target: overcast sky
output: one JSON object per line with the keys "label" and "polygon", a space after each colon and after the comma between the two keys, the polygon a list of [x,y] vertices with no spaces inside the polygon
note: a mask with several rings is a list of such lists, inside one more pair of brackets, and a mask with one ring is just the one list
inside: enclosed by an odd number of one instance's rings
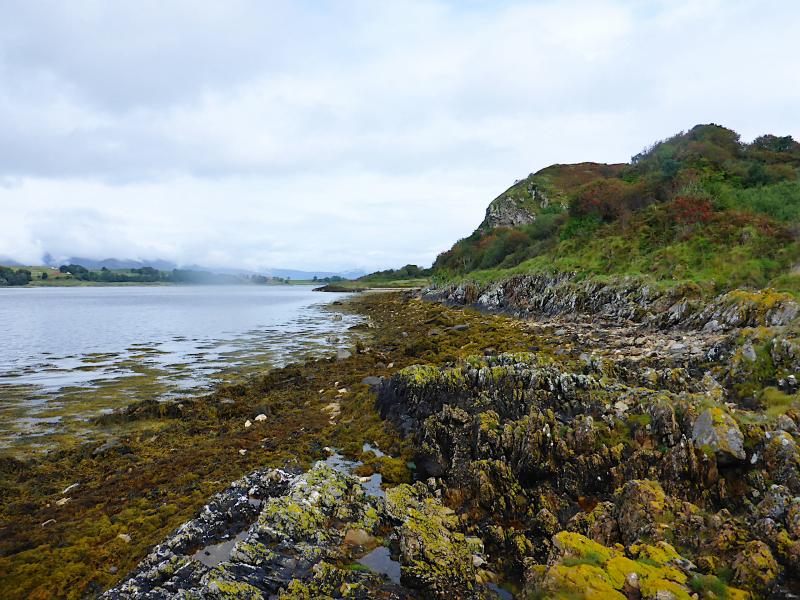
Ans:
{"label": "overcast sky", "polygon": [[44,255],[155,259],[244,268],[284,267],[314,269],[385,268],[412,262],[426,265],[480,222],[488,202],[519,178],[555,162],[624,161],[650,143],[705,121],[736,128],[746,141],[764,132],[800,136],[800,69],[797,65],[800,5],[797,1],[671,0],[662,2],[336,1],[70,1],[0,0],[0,255],[33,265]]}

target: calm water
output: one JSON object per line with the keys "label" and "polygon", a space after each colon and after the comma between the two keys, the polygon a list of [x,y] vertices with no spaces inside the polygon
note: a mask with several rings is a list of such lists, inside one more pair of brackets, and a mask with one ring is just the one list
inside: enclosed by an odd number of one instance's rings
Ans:
{"label": "calm water", "polygon": [[349,344],[347,330],[358,318],[333,312],[327,305],[339,295],[314,293],[309,286],[255,286],[29,288],[0,289],[0,447],[36,439],[43,443],[66,427],[134,401],[153,397],[161,399],[204,390],[217,381],[245,376],[312,355],[335,352],[336,348]]}

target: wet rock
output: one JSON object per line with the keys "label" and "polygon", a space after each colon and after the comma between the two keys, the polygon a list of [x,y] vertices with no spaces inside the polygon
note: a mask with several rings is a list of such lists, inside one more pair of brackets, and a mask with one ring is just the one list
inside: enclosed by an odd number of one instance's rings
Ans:
{"label": "wet rock", "polygon": [[344,349],[338,349],[337,352],[336,356],[337,360],[344,360],[348,359],[352,357],[352,353],[348,350]]}
{"label": "wet rock", "polygon": [[369,376],[364,378],[363,378],[361,382],[363,385],[367,385],[371,387],[376,387],[380,386],[383,380],[381,377],[373,376]]}

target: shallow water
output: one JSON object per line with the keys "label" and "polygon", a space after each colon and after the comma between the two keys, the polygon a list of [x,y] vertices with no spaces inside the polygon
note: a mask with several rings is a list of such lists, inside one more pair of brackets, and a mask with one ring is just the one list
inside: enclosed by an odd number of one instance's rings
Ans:
{"label": "shallow water", "polygon": [[314,293],[311,286],[204,286],[166,287],[129,286],[117,287],[35,288],[0,289],[0,447],[36,441],[47,446],[46,438],[59,435],[63,422],[83,420],[139,400],[151,398],[164,399],[206,390],[215,383],[254,374],[309,356],[330,353],[350,342],[347,331],[358,319],[345,313],[341,319],[325,305],[345,294]]}
{"label": "shallow water", "polygon": [[400,584],[401,570],[401,566],[400,562],[391,558],[391,553],[388,547],[379,546],[364,556],[359,558],[357,562],[374,572],[386,575],[394,584]]}

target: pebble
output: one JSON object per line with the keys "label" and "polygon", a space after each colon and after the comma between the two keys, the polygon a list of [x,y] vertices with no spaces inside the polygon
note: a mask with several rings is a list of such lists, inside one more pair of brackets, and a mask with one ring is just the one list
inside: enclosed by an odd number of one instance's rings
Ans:
{"label": "pebble", "polygon": [[121,540],[126,543],[130,543],[131,541],[131,536],[125,533],[121,533],[117,535],[117,538]]}
{"label": "pebble", "polygon": [[246,429],[252,426],[252,422],[250,420],[246,420],[244,425]]}
{"label": "pebble", "polygon": [[267,416],[265,414],[261,413],[255,417],[255,421],[257,421],[258,422],[267,420]]}
{"label": "pebble", "polygon": [[247,452],[247,450],[245,449],[241,449],[238,451],[240,455],[244,456]]}
{"label": "pebble", "polygon": [[61,500],[56,501],[56,505],[59,506],[63,506],[71,500],[71,498],[67,497],[63,498],[59,499]]}

